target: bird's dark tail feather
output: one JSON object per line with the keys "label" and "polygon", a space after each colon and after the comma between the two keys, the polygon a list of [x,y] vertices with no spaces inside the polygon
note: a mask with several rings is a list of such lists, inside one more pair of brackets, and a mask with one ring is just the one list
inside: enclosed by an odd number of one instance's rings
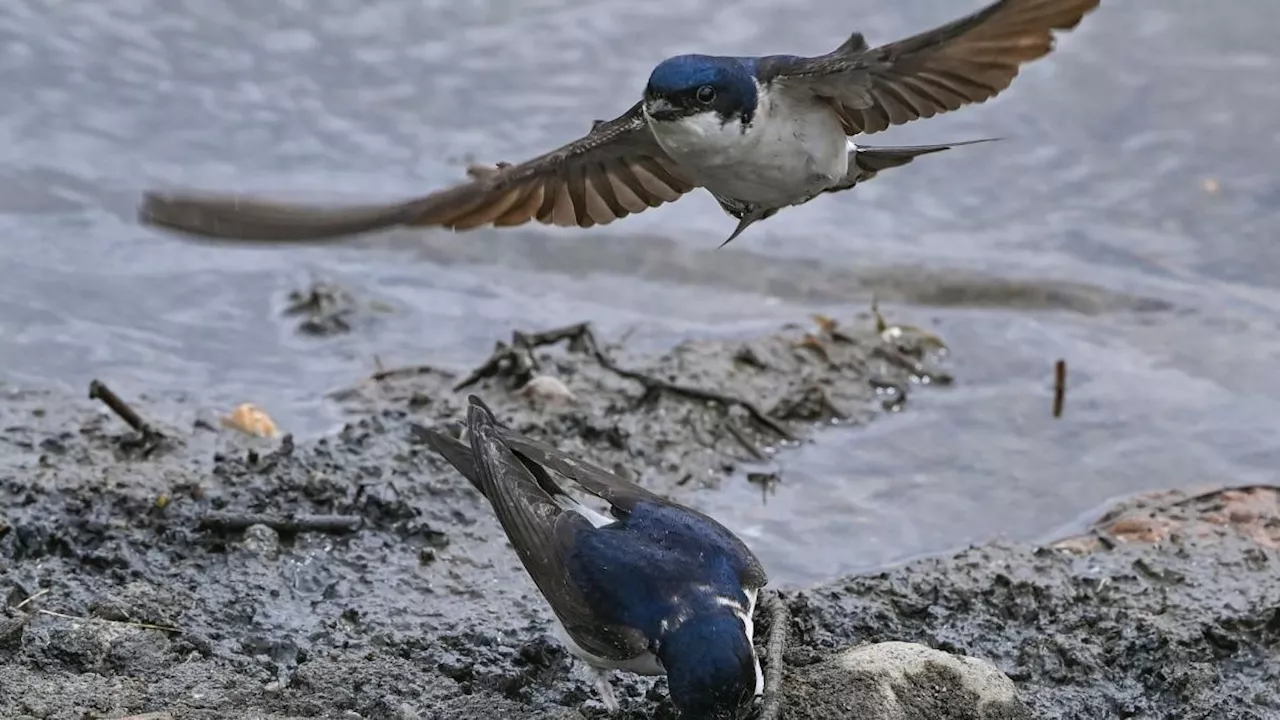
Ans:
{"label": "bird's dark tail feather", "polygon": [[942,144],[887,147],[861,146],[850,152],[849,172],[843,182],[825,191],[836,192],[849,189],[876,176],[880,171],[909,164],[917,157],[963,146],[996,141],[1000,138],[986,138],[981,139]]}
{"label": "bird's dark tail feather", "polygon": [[355,206],[324,206],[273,202],[234,196],[193,193],[168,194],[148,192],[144,196],[137,215],[141,223],[199,237],[245,241],[282,242],[349,239],[352,235],[390,228],[411,221],[418,210],[409,202]]}

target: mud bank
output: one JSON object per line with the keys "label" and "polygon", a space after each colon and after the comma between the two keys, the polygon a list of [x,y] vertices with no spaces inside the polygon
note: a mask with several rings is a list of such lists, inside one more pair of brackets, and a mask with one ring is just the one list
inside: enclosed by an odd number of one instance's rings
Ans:
{"label": "mud bank", "polygon": [[[512,425],[607,465],[622,466],[650,488],[674,495],[719,482],[743,462],[767,477],[770,455],[834,420],[857,423],[896,408],[923,382],[945,384],[927,337],[905,329],[878,332],[865,320],[846,333],[825,320],[739,343],[690,343],[658,358],[633,357],[574,330],[549,336],[518,335],[499,349],[472,384],[466,371],[429,367],[392,369],[335,396],[349,408],[353,420],[336,436],[309,443],[249,438],[224,429],[176,398],[130,399],[170,440],[144,448],[118,418],[86,399],[8,390],[0,407],[0,592],[0,718],[101,718],[165,711],[175,718],[603,718],[603,709],[564,651],[545,633],[546,612],[479,496],[419,443],[418,426],[455,420],[468,391],[480,394]],[[1034,712],[1046,718],[1165,717],[1263,718],[1280,713],[1280,556],[1260,535],[1227,523],[1222,533],[1165,532],[1150,542],[1129,541],[1112,527],[1056,549],[985,547],[787,594],[792,620],[784,718],[838,718],[840,698],[806,669],[839,647],[868,641],[909,640],[991,659],[1014,679]],[[626,718],[673,718],[660,683],[621,676],[614,682]],[[1251,528],[1268,528],[1279,514],[1264,499],[1251,505]],[[342,516],[321,531],[294,532],[306,516]],[[1190,523],[1213,495],[1177,505]],[[577,346],[568,350],[540,346],[553,340]]]}

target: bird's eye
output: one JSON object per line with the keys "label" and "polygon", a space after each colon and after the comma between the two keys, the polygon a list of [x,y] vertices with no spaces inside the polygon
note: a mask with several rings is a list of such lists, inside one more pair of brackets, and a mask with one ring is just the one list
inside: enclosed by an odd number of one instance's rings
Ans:
{"label": "bird's eye", "polygon": [[700,103],[707,104],[714,102],[716,95],[715,89],[709,85],[705,85],[698,88],[696,92],[696,98]]}

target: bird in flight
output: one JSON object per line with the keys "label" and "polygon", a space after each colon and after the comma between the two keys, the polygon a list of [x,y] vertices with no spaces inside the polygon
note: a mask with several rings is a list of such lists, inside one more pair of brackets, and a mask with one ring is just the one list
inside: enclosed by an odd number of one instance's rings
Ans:
{"label": "bird in flight", "polygon": [[[619,709],[606,673],[618,669],[645,675],[666,675],[673,704],[690,720],[738,720],[763,693],[763,675],[753,643],[753,609],[767,576],[755,555],[727,528],[706,515],[655,494],[604,469],[522,435],[499,423],[481,399],[470,395],[464,440],[424,427],[426,443],[449,462],[488,500],[518,557],[555,615],[555,632],[570,651],[595,671],[597,691],[611,713]],[[609,505],[606,515],[575,499],[551,476],[553,471]]]}
{"label": "bird in flight", "polygon": [[905,165],[919,156],[985,140],[924,146],[878,147],[856,145],[852,138],[991,99],[1010,85],[1023,64],[1047,55],[1054,48],[1054,31],[1070,30],[1099,5],[1100,0],[1000,0],[953,22],[896,42],[872,48],[858,31],[832,52],[814,57],[679,55],[654,67],[640,101],[613,120],[596,121],[588,135],[526,162],[468,167],[469,180],[419,198],[369,205],[313,205],[195,192],[145,192],[139,211],[140,222],[195,236],[252,241],[330,241],[398,226],[437,227],[460,231],[488,226],[507,227],[531,223],[589,228],[669,203],[698,188],[706,189],[738,224],[722,247],[754,223],[826,193],[848,190],[886,169]]}

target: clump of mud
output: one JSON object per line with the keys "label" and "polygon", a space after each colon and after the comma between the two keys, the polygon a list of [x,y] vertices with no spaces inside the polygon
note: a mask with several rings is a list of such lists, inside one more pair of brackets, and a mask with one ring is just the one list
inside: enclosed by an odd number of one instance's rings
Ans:
{"label": "clump of mud", "polygon": [[[655,491],[674,495],[718,481],[732,464],[782,449],[839,415],[849,423],[868,420],[917,384],[945,380],[897,334],[871,328],[849,333],[823,322],[743,343],[689,343],[661,357],[635,357],[570,331],[559,340],[578,347],[553,349],[522,335],[501,346],[479,376],[433,367],[391,369],[339,395],[353,419],[338,435],[313,442],[251,438],[199,421],[186,428],[161,416],[165,404],[134,400],[136,410],[166,442],[150,443],[88,399],[9,392],[0,403],[0,716],[7,718],[105,718],[160,711],[174,718],[592,718],[606,713],[563,649],[546,635],[549,615],[481,498],[420,441],[418,427],[457,420],[467,392],[479,393],[507,423],[606,465],[618,465]],[[989,658],[1007,672],[1043,717],[1186,717],[1185,709],[1209,708],[1226,719],[1262,717],[1277,706],[1280,595],[1274,550],[1249,537],[1229,535],[1066,551],[992,547],[787,595],[792,612],[786,717],[821,717],[824,687],[808,682],[805,667],[846,644],[891,639],[914,641]],[[614,682],[626,718],[674,718],[662,682],[623,676]]]}
{"label": "clump of mud", "polygon": [[327,337],[349,333],[357,327],[372,324],[379,314],[389,312],[390,307],[380,302],[360,300],[348,289],[334,282],[318,278],[313,280],[304,288],[291,291],[287,297],[287,303],[283,311],[284,316],[296,318],[296,331],[301,334],[316,337]]}

